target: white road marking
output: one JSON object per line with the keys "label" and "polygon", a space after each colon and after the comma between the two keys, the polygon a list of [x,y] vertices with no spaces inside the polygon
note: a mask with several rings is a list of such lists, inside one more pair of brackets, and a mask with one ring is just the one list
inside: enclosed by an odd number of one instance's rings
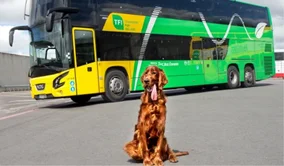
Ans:
{"label": "white road marking", "polygon": [[22,105],[33,104],[31,103],[24,103],[18,102],[20,103],[9,103],[1,105],[6,107],[9,106],[18,105]]}
{"label": "white road marking", "polygon": [[9,103],[13,103],[22,102],[20,103],[25,102],[38,102],[36,100],[32,99],[28,99],[26,100],[15,100],[9,101]]}
{"label": "white road marking", "polygon": [[37,111],[35,110],[28,110],[30,111],[26,111],[19,113],[7,116],[2,117],[1,116],[0,121],[12,118],[18,116],[33,112]]}

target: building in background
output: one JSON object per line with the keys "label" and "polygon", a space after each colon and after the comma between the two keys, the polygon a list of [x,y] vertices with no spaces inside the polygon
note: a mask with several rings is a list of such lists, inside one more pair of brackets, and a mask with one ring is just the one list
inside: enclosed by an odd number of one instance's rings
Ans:
{"label": "building in background", "polygon": [[284,80],[284,49],[275,49],[275,59],[276,67],[275,65],[276,73],[274,77],[281,78],[283,78]]}
{"label": "building in background", "polygon": [[1,53],[0,51],[0,92],[3,91],[13,91],[24,90],[28,90],[30,89],[29,82],[28,73],[30,65],[29,57],[27,56],[17,55],[6,53]]}

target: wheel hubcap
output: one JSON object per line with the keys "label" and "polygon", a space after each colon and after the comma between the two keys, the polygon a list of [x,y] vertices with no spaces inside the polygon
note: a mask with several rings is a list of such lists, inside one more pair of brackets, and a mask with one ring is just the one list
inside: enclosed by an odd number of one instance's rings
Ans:
{"label": "wheel hubcap", "polygon": [[236,84],[237,82],[237,76],[232,70],[230,73],[230,81],[233,83],[231,84]]}
{"label": "wheel hubcap", "polygon": [[116,77],[112,77],[110,80],[109,85],[109,87],[112,92],[112,93],[117,94],[121,93],[124,87],[123,85],[123,81],[120,79]]}
{"label": "wheel hubcap", "polygon": [[245,76],[246,81],[251,83],[253,79],[252,77],[252,73],[251,72],[247,72],[246,71]]}

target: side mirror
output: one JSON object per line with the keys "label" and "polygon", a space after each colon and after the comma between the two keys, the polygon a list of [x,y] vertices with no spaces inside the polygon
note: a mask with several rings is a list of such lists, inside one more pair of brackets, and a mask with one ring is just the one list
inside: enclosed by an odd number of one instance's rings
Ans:
{"label": "side mirror", "polygon": [[11,29],[9,33],[9,44],[12,48],[13,45],[14,33],[15,30],[13,29]]}
{"label": "side mirror", "polygon": [[63,13],[62,17],[60,18],[62,18],[67,14],[78,13],[79,11],[79,9],[78,8],[68,7],[55,7],[57,8],[52,8],[47,11],[46,20],[46,30],[47,32],[51,32],[53,28],[54,19],[55,15],[55,13]]}
{"label": "side mirror", "polygon": [[47,48],[45,54],[45,59],[48,60],[52,60],[56,59],[56,49],[54,48]]}
{"label": "side mirror", "polygon": [[32,75],[33,70],[32,72],[32,70],[34,69],[30,68],[28,71],[28,77],[30,78]]}
{"label": "side mirror", "polygon": [[51,13],[47,15],[46,18],[46,30],[47,32],[51,32],[53,30],[54,18],[54,13]]}
{"label": "side mirror", "polygon": [[12,28],[11,28],[9,32],[9,44],[12,48],[13,45],[14,35],[15,30],[25,30],[31,32],[31,37],[33,42],[33,33],[30,27],[28,26],[17,26]]}

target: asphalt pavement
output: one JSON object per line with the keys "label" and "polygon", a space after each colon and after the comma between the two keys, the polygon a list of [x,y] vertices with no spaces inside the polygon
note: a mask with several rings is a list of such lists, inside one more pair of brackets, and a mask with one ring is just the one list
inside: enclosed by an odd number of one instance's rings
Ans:
{"label": "asphalt pavement", "polygon": [[35,109],[42,106],[47,105],[59,103],[71,102],[69,101],[71,100],[67,99],[52,100],[38,101],[32,99],[29,91],[20,91],[16,92],[0,92],[0,118],[4,116],[24,111],[31,109]]}
{"label": "asphalt pavement", "polygon": [[[142,163],[134,163],[123,151],[124,144],[131,140],[138,113],[140,101],[140,94],[130,95],[126,101],[114,103],[104,103],[100,97],[93,98],[87,106],[79,106],[67,99],[44,101],[33,101],[27,92],[13,92],[11,93],[0,93],[0,165],[78,165],[142,165]],[[172,149],[189,151],[190,155],[179,157],[179,163],[172,164],[166,161],[164,165],[283,165],[283,105],[284,81],[279,79],[270,79],[270,80],[258,82],[256,87],[250,88],[242,88],[234,90],[217,90],[189,93],[181,89],[168,92],[166,136]]]}

